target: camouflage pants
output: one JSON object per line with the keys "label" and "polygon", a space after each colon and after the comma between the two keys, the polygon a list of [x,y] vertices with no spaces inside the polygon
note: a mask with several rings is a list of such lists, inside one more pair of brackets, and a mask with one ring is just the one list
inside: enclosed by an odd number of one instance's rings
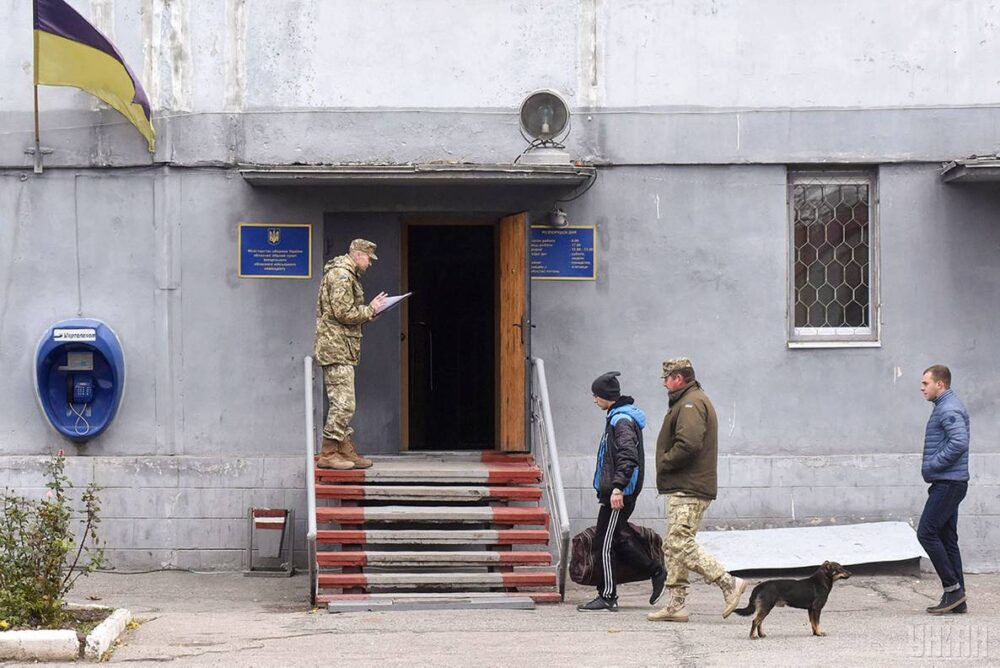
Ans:
{"label": "camouflage pants", "polygon": [[354,433],[350,423],[356,410],[354,375],[355,369],[353,365],[329,365],[323,367],[324,381],[328,402],[327,416],[323,430],[322,437],[340,441]]}
{"label": "camouflage pants", "polygon": [[667,496],[667,530],[662,544],[667,563],[667,571],[666,588],[686,588],[689,584],[687,571],[691,570],[703,576],[707,582],[712,583],[723,577],[727,572],[716,558],[697,544],[695,538],[705,512],[711,503],[711,500],[690,496],[671,494]]}

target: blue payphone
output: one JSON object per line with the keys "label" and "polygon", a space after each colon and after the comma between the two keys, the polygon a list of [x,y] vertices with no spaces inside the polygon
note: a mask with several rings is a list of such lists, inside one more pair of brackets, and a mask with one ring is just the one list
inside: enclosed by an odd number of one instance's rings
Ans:
{"label": "blue payphone", "polygon": [[102,433],[112,422],[120,405],[125,385],[125,364],[121,344],[115,332],[102,321],[94,319],[70,319],[53,324],[42,337],[36,351],[34,377],[36,393],[43,412],[53,427],[62,435],[75,441],[84,442]]}

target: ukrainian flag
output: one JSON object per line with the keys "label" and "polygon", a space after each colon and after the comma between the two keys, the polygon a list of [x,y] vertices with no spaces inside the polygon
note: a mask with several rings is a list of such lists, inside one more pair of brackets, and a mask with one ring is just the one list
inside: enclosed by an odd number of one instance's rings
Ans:
{"label": "ukrainian flag", "polygon": [[150,153],[155,149],[155,132],[152,125],[150,103],[139,81],[118,51],[108,39],[63,0],[34,0],[34,84],[39,85],[52,85],[77,87],[96,96],[125,116],[147,140]]}

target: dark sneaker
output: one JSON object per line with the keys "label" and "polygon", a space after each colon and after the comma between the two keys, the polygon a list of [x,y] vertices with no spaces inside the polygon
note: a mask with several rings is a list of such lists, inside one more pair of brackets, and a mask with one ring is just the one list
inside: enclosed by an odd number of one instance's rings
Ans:
{"label": "dark sneaker", "polygon": [[577,606],[577,611],[602,611],[617,612],[618,608],[617,599],[606,599],[602,596],[599,595],[586,604],[581,604]]}
{"label": "dark sneaker", "polygon": [[652,591],[649,601],[650,605],[655,605],[661,596],[663,592],[666,576],[666,571],[663,566],[659,566],[651,577]]}
{"label": "dark sneaker", "polygon": [[961,605],[966,601],[966,594],[963,588],[957,590],[944,593],[938,605],[927,608],[927,612],[931,614],[941,614],[950,612]]}
{"label": "dark sneaker", "polygon": [[953,609],[951,612],[955,614],[963,614],[968,612],[967,601],[963,601],[963,602]]}

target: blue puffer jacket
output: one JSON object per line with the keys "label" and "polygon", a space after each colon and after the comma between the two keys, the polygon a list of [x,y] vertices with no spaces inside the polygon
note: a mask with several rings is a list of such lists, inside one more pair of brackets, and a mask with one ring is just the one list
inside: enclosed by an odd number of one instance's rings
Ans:
{"label": "blue puffer jacket", "polygon": [[968,459],[969,455],[970,423],[967,411],[963,403],[950,388],[933,401],[935,405],[929,418],[926,428],[923,453],[922,470],[923,479],[928,483],[941,480],[960,481],[969,481]]}
{"label": "blue puffer jacket", "polygon": [[609,504],[611,491],[615,488],[622,489],[625,498],[635,497],[641,492],[644,475],[644,452],[642,431],[646,424],[646,417],[642,410],[635,406],[631,397],[624,396],[609,409],[606,415],[606,426],[599,445],[593,485],[601,504]]}

